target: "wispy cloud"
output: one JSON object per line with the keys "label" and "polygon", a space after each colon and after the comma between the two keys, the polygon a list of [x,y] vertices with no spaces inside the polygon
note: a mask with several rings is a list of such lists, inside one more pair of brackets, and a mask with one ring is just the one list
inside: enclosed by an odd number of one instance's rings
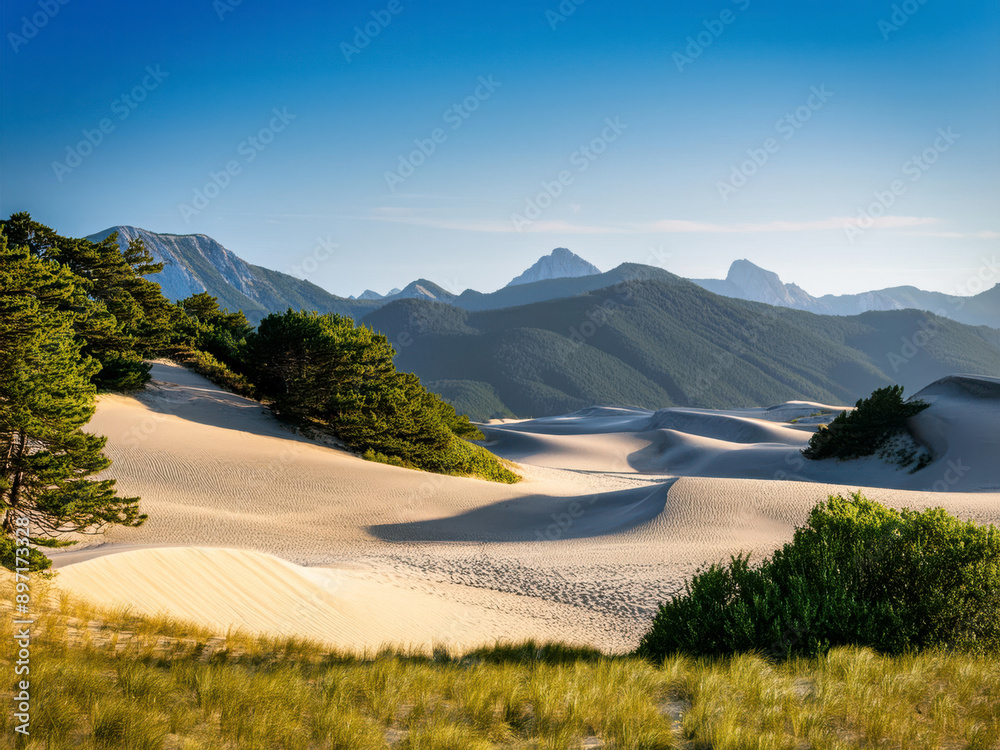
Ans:
{"label": "wispy cloud", "polygon": [[[376,209],[374,215],[365,218],[370,220],[452,230],[489,233],[517,233],[518,231],[512,223],[507,221],[472,219],[467,220],[455,219],[441,219],[412,215],[407,209],[388,207]],[[630,233],[632,230],[605,226],[593,226],[573,224],[561,220],[535,221],[523,228],[522,232],[565,234],[611,234]]]}
{"label": "wispy cloud", "polygon": [[[850,217],[836,217],[806,221],[778,221],[726,224],[678,219],[668,219],[620,225],[593,225],[573,223],[561,220],[534,221],[522,226],[520,231],[509,221],[485,219],[444,219],[415,215],[414,210],[398,207],[380,207],[365,219],[433,228],[486,233],[525,233],[593,235],[598,234],[752,234],[841,230],[855,220]],[[901,229],[933,225],[942,220],[932,217],[884,216],[874,220],[870,228]],[[951,236],[951,233],[937,233],[941,236]],[[981,233],[976,236],[986,236],[991,233]]]}
{"label": "wispy cloud", "polygon": [[907,235],[939,238],[958,239],[1000,239],[1000,232],[987,230],[975,232],[922,232],[918,231],[910,232],[906,232]]}
{"label": "wispy cloud", "polygon": [[[845,224],[850,224],[855,220],[850,217],[833,217],[825,219],[805,221],[780,221],[728,224],[709,223],[670,219],[653,222],[644,226],[644,231],[670,233],[720,233],[745,234],[842,230]],[[874,220],[873,228],[903,228],[938,223],[940,219],[929,217],[885,216]]]}

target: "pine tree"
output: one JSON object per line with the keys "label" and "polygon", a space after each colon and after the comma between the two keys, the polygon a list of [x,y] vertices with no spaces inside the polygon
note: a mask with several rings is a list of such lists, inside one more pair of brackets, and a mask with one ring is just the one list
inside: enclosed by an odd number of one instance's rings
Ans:
{"label": "pine tree", "polygon": [[277,413],[293,418],[313,420],[329,427],[341,440],[358,451],[371,451],[400,459],[405,463],[436,470],[446,468],[448,450],[458,436],[473,439],[483,437],[465,416],[456,416],[455,409],[427,390],[414,374],[397,372],[393,362],[395,352],[385,336],[342,316],[288,311],[282,315],[272,314],[262,321],[257,331],[246,339],[246,367],[263,393],[273,399]]}
{"label": "pine tree", "polygon": [[177,329],[183,333],[192,341],[194,347],[210,354],[231,368],[239,368],[241,363],[241,351],[247,336],[254,330],[241,310],[231,314],[219,306],[217,299],[205,292],[187,297],[176,304],[185,313],[186,319]]}
{"label": "pine tree", "polygon": [[73,324],[85,343],[83,353],[96,358],[102,367],[94,374],[94,381],[101,390],[133,390],[143,387],[149,378],[149,367],[142,359],[155,355],[173,343],[178,322],[184,318],[183,313],[163,297],[159,285],[143,277],[162,270],[140,240],[133,240],[123,251],[119,246],[116,233],[99,242],[61,236],[48,227],[32,220],[28,213],[16,213],[2,224],[11,246],[26,247],[33,257],[58,262],[68,267],[89,299],[102,304],[90,308],[90,315],[78,317]]}
{"label": "pine tree", "polygon": [[[92,302],[78,285],[76,275],[55,260],[45,260],[23,247],[9,247],[4,233],[0,232],[0,528],[0,564],[13,567],[13,534],[15,526],[27,519],[32,544],[56,548],[73,543],[58,537],[67,532],[95,533],[112,524],[137,526],[147,518],[138,511],[138,498],[118,498],[113,480],[92,480],[88,478],[111,465],[102,452],[106,439],[82,431],[95,411],[96,386],[91,382],[100,365],[82,352],[83,344],[76,332],[81,319],[100,320],[105,310],[103,304]],[[34,548],[30,557],[34,569],[46,569],[51,562]]]}

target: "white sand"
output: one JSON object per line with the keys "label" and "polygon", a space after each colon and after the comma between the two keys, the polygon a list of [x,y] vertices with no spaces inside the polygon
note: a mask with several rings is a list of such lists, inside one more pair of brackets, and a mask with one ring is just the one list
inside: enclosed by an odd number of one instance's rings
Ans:
{"label": "white sand", "polygon": [[415,472],[377,464],[296,437],[256,403],[221,391],[201,378],[173,365],[157,363],[153,373],[158,385],[138,398],[103,396],[90,429],[109,438],[107,449],[121,493],[141,496],[150,520],[141,529],[112,529],[95,544],[54,554],[62,587],[105,604],[130,604],[140,612],[167,611],[222,631],[238,626],[256,632],[312,637],[346,649],[373,649],[385,644],[426,647],[435,641],[462,648],[503,638],[559,639],[618,651],[633,648],[658,605],[698,566],[743,551],[764,555],[788,540],[814,504],[829,494],[857,490],[896,507],[944,506],[960,516],[1000,525],[1000,381],[960,379],[937,384],[921,395],[932,404],[913,424],[941,458],[915,475],[874,460],[808,463],[797,452],[808,440],[817,411],[838,411],[838,407],[798,402],[777,407],[723,412],[594,408],[557,418],[489,424],[490,449],[519,462],[526,481],[512,486]]}

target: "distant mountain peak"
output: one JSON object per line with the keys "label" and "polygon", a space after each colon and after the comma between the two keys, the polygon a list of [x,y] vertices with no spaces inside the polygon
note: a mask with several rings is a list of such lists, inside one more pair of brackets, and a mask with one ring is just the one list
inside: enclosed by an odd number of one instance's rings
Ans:
{"label": "distant mountain peak", "polygon": [[557,247],[548,255],[542,257],[528,269],[505,285],[512,286],[559,278],[575,278],[600,274],[600,269],[564,247]]}
{"label": "distant mountain peak", "polygon": [[811,296],[795,284],[784,284],[777,273],[765,269],[744,258],[734,261],[731,265],[725,281],[738,292],[737,296],[749,300],[786,307],[805,308],[814,300]]}
{"label": "distant mountain peak", "polygon": [[727,275],[727,280],[738,285],[748,282],[752,283],[761,280],[766,279],[775,283],[781,284],[780,278],[775,272],[769,271],[753,263],[747,259],[741,259],[733,261]]}
{"label": "distant mountain peak", "polygon": [[813,296],[795,283],[783,283],[777,274],[762,268],[744,258],[733,262],[725,279],[690,279],[696,284],[716,294],[826,315],[857,315],[863,312],[910,309],[927,310],[970,325],[985,325],[1000,329],[1000,285],[972,297],[958,297],[936,292],[924,291],[912,286],[901,286],[852,294]]}
{"label": "distant mountain peak", "polygon": [[183,234],[157,233],[130,225],[116,225],[86,238],[93,241],[99,241],[116,232],[119,244],[123,249],[132,240],[140,239],[156,261],[163,264],[163,270],[146,278],[160,285],[164,297],[175,301],[206,291],[218,299],[221,306],[232,311],[242,310],[253,323],[259,322],[268,312],[285,310],[289,307],[327,311],[342,310],[346,301],[327,292],[315,285],[287,274],[256,266],[245,261],[212,238],[203,234]]}

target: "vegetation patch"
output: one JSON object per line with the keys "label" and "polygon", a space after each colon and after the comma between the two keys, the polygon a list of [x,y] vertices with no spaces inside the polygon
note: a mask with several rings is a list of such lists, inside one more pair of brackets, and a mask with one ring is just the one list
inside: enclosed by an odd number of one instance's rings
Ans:
{"label": "vegetation patch", "polygon": [[[126,747],[153,750],[371,750],[389,748],[513,749],[601,747],[632,750],[781,748],[960,747],[986,750],[1000,743],[1000,666],[997,656],[935,652],[887,657],[863,648],[840,647],[825,655],[776,663],[754,654],[698,660],[678,654],[655,663],[558,644],[502,644],[458,655],[439,647],[433,655],[390,651],[368,656],[335,653],[320,644],[231,633],[217,637],[196,626],[119,611],[102,611],[63,596],[38,609],[33,630],[31,747],[97,749]],[[11,669],[17,657],[8,613],[0,617],[0,669]],[[12,713],[0,712],[0,732],[12,736]],[[4,683],[0,695],[9,705],[14,691]]]}
{"label": "vegetation patch", "polygon": [[172,358],[180,364],[204,377],[211,382],[230,392],[250,398],[255,398],[259,395],[257,389],[248,379],[236,372],[207,352],[194,349],[185,349],[175,353]]}
{"label": "vegetation patch", "polygon": [[728,564],[714,564],[696,574],[681,593],[660,607],[651,629],[641,641],[638,654],[656,662],[671,654],[710,656],[756,651],[778,659],[798,655],[823,655],[838,646],[862,646],[893,655],[932,647],[984,653],[1000,651],[1000,530],[958,520],[941,509],[896,511],[868,500],[856,492],[848,498],[833,496],[813,509],[805,526],[796,530],[793,540],[754,568],[745,556],[734,556]]}
{"label": "vegetation patch", "polygon": [[245,337],[243,370],[264,396],[271,400],[279,417],[324,426],[352,449],[373,460],[448,474],[470,475],[501,482],[517,481],[518,477],[488,451],[465,441],[483,439],[482,433],[463,415],[424,387],[414,374],[399,372],[394,365],[395,351],[384,336],[339,315],[289,311],[264,318],[256,331]]}
{"label": "vegetation patch", "polygon": [[907,426],[907,420],[929,407],[922,401],[902,401],[903,387],[896,385],[875,390],[868,398],[858,400],[853,411],[843,411],[827,426],[821,425],[802,453],[807,459],[818,460],[829,458],[846,460],[878,455],[885,460],[907,467],[915,464],[913,471],[923,468],[932,460],[926,449],[915,441]]}

